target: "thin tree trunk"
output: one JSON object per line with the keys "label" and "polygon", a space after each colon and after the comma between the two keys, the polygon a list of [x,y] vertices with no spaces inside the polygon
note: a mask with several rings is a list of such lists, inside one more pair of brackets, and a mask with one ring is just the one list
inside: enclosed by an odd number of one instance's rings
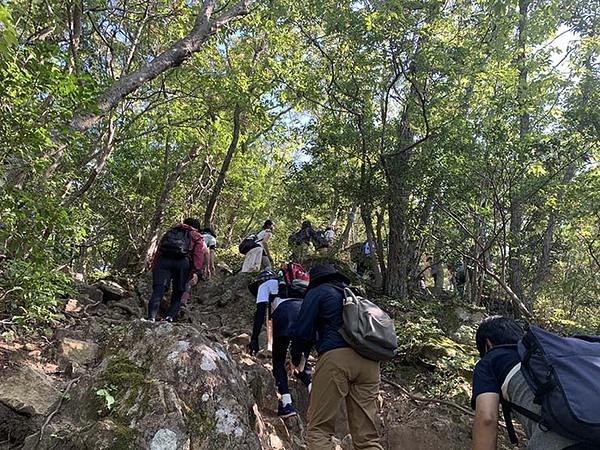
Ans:
{"label": "thin tree trunk", "polygon": [[67,200],[63,202],[63,206],[67,208],[71,206],[90,189],[94,182],[101,176],[107,161],[111,154],[113,149],[113,141],[115,133],[114,120],[111,116],[108,126],[108,134],[105,140],[102,151],[98,158],[95,168],[93,168],[87,180],[82,187],[71,195]]}
{"label": "thin tree trunk", "polygon": [[334,193],[333,199],[330,219],[329,224],[334,230],[337,224],[338,216],[339,212],[340,196],[338,188],[336,186]]}
{"label": "thin tree trunk", "polygon": [[378,262],[381,269],[382,279],[382,285],[385,285],[387,274],[386,276],[387,269],[385,263],[385,255],[384,248],[386,247],[385,242],[383,238],[384,216],[384,211],[380,211],[376,213],[377,222],[376,223],[376,238],[380,245],[380,250],[377,252]]}
{"label": "thin tree trunk", "polygon": [[205,226],[212,226],[218,200],[224,186],[227,172],[229,168],[238,145],[240,132],[240,122],[241,108],[239,104],[236,104],[233,116],[233,125],[232,138],[226,155],[212,193],[207,205],[205,213],[204,222]]}
{"label": "thin tree trunk", "polygon": [[380,251],[380,244],[376,242],[372,219],[372,207],[371,184],[372,174],[370,169],[367,175],[367,144],[363,122],[363,115],[357,116],[357,123],[361,139],[361,150],[362,156],[361,160],[360,185],[363,196],[361,208],[361,216],[364,223],[370,250],[370,259],[374,277],[375,284],[377,288],[382,288],[382,277],[380,268],[378,255]]}
{"label": "thin tree trunk", "polygon": [[[441,296],[444,289],[444,284],[445,276],[444,265],[442,261],[442,239],[436,239],[435,242],[433,256],[433,270],[436,275],[435,280],[434,291],[437,296]],[[439,229],[439,219],[436,219],[436,225],[434,229],[436,233]]]}
{"label": "thin tree trunk", "polygon": [[[539,291],[550,272],[550,257],[553,246],[555,230],[558,224],[559,218],[557,210],[553,210],[549,215],[548,222],[542,241],[542,250],[538,264],[535,278],[532,284],[532,288],[529,296],[529,301],[526,302],[526,306],[532,311]],[[557,204],[562,204],[562,198],[564,194],[564,187],[575,177],[575,164],[569,164],[564,175],[561,185],[562,186],[557,196]]]}
{"label": "thin tree trunk", "polygon": [[373,271],[374,281],[376,288],[382,288],[382,276],[379,264],[379,258],[378,256],[380,252],[381,243],[376,240],[370,209],[361,208],[361,216],[364,223],[368,242],[369,243],[371,267]]}
{"label": "thin tree trunk", "polygon": [[155,212],[143,246],[141,252],[140,264],[145,265],[149,262],[155,251],[159,235],[159,231],[162,225],[166,208],[169,203],[172,191],[178,181],[189,166],[193,163],[200,153],[200,148],[196,146],[189,151],[187,156],[179,162],[175,170],[168,175],[162,192],[160,197],[156,204]]}
{"label": "thin tree trunk", "polygon": [[[509,271],[509,284],[512,290],[519,298],[523,297],[521,236],[523,220],[523,215],[520,195],[512,193],[510,209],[511,213],[510,222]],[[519,85],[518,102],[523,112],[520,117],[520,126],[519,135],[520,141],[524,146],[529,133],[530,123],[530,119],[529,115],[526,111],[526,105],[527,99],[526,92],[528,80],[528,72],[526,66],[526,35],[528,20],[528,10],[531,0],[519,0],[519,8],[520,18],[518,28],[518,50],[517,65],[519,72]]]}
{"label": "thin tree trunk", "polygon": [[345,249],[349,244],[351,231],[353,226],[356,219],[356,215],[358,207],[355,203],[350,208],[348,212],[346,225],[342,233],[338,242],[340,247]]}

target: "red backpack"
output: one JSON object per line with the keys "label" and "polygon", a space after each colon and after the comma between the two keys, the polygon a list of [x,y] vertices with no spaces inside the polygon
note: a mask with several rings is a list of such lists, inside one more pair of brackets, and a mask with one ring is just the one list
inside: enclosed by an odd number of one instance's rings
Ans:
{"label": "red backpack", "polygon": [[283,265],[278,274],[279,284],[285,284],[287,289],[287,297],[303,298],[310,280],[309,273],[303,267],[303,266],[297,263],[290,262]]}

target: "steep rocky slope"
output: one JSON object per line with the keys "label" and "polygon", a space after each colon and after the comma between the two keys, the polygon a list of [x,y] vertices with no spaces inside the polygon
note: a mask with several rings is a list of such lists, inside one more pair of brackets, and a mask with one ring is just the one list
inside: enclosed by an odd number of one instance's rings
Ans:
{"label": "steep rocky slope", "polygon": [[[139,320],[144,314],[144,303],[149,294],[149,280],[143,279],[135,285],[105,281],[92,286],[79,282],[77,297],[65,301],[63,314],[59,315],[51,336],[25,339],[5,330],[0,345],[0,448],[49,449],[245,449],[303,449],[308,396],[303,384],[291,379],[291,393],[300,412],[299,416],[284,421],[276,417],[276,390],[270,371],[270,355],[264,349],[254,358],[246,353],[255,302],[246,289],[250,278],[244,274],[233,275],[223,266],[216,277],[194,289],[192,300],[177,323],[146,323]],[[380,418],[382,443],[386,449],[464,449],[470,447],[471,415],[451,405],[415,400],[406,388],[402,377],[388,372],[382,385]],[[352,448],[342,411],[333,445],[340,449]]]}

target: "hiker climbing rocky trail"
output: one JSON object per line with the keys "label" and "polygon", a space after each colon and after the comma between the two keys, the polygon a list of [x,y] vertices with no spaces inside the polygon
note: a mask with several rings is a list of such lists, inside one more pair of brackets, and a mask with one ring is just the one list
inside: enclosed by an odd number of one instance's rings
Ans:
{"label": "hiker climbing rocky trail", "polygon": [[[276,414],[276,391],[271,371],[271,359],[262,335],[258,355],[250,356],[247,350],[251,332],[254,300],[247,287],[252,280],[251,274],[233,274],[226,266],[220,264],[213,278],[195,289],[178,322],[142,322],[146,302],[150,292],[149,280],[145,278],[130,286],[125,280],[101,281],[93,285],[77,282],[77,297],[67,299],[50,335],[27,342],[16,337],[10,342],[10,326],[5,324],[5,339],[0,348],[0,432],[2,449],[79,449],[83,448],[106,449],[304,449],[308,395],[306,387],[294,377],[289,377],[290,391],[299,415],[282,420]],[[465,449],[470,443],[471,415],[450,403],[446,404],[421,398],[411,391],[403,376],[386,371],[384,366],[378,420],[384,449]],[[340,449],[351,449],[351,442],[344,414],[340,414],[333,445]]]}

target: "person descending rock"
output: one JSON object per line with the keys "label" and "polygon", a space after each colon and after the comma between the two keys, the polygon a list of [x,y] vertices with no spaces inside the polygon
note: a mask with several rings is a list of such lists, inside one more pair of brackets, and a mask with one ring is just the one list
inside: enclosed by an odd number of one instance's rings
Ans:
{"label": "person descending rock", "polygon": [[[287,353],[291,338],[291,330],[302,304],[303,292],[308,283],[304,283],[304,290],[299,282],[294,282],[293,286],[287,284],[284,274],[280,271],[279,278],[271,271],[263,271],[259,275],[257,280],[249,285],[250,292],[256,296],[257,304],[252,335],[249,349],[250,355],[255,355],[259,350],[258,338],[262,328],[266,313],[270,316],[272,337],[272,371],[280,397],[277,409],[277,415],[283,419],[297,415],[289,390],[288,373],[286,367]],[[305,363],[301,370],[297,371],[294,375],[306,385],[310,393],[311,371],[306,363],[308,356],[308,351],[303,355]]]}
{"label": "person descending rock", "polygon": [[157,316],[161,300],[170,282],[172,282],[171,301],[165,321],[172,322],[177,316],[180,309],[182,296],[188,283],[191,287],[197,283],[204,263],[205,251],[205,245],[203,237],[199,232],[200,224],[198,220],[191,218],[187,218],[181,223],[176,225],[163,235],[154,256],[152,265],[153,275],[153,291],[149,301],[147,320],[154,322]]}

